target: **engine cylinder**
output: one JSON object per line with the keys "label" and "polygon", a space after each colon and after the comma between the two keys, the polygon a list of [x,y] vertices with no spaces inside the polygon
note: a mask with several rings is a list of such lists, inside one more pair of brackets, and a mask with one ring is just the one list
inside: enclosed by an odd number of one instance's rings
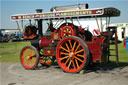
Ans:
{"label": "engine cylinder", "polygon": [[40,42],[40,47],[46,47],[50,46],[50,45],[52,42],[53,41],[45,37],[44,37],[40,40],[39,44]]}

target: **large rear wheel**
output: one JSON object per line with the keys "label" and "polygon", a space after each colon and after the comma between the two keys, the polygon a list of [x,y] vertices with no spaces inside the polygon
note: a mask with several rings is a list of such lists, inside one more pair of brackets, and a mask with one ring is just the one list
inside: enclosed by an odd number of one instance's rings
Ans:
{"label": "large rear wheel", "polygon": [[38,66],[39,58],[39,54],[36,48],[32,46],[27,46],[23,48],[21,52],[20,57],[21,63],[25,69],[32,69],[32,70],[36,68]]}
{"label": "large rear wheel", "polygon": [[83,40],[78,37],[74,36],[66,38],[65,38],[59,42],[59,43],[56,50],[56,58],[59,65],[63,70],[67,72],[71,72],[73,73],[78,72],[85,68],[88,64],[89,60],[89,52],[88,48],[86,44]]}

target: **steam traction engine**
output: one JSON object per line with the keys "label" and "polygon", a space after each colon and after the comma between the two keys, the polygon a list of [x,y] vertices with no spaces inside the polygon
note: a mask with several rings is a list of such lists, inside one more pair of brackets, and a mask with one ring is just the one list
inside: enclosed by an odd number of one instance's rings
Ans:
{"label": "steam traction engine", "polygon": [[[28,40],[30,41],[32,46],[27,46],[22,49],[20,56],[21,63],[25,69],[34,69],[38,66],[38,62],[39,63],[43,65],[47,65],[50,66],[54,61],[56,59],[58,64],[64,71],[69,72],[78,72],[82,70],[82,69],[86,69],[89,64],[91,63],[95,63],[99,62],[100,63],[104,62],[108,62],[109,50],[109,46],[108,41],[109,43],[110,38],[113,34],[113,32],[109,30],[105,32],[103,32],[103,28],[101,24],[101,28],[99,27],[97,19],[100,18],[102,24],[102,18],[106,18],[106,27],[109,25],[110,21],[110,17],[118,16],[120,15],[120,11],[118,9],[109,7],[107,8],[102,8],[88,9],[88,5],[87,4],[85,5],[71,6],[53,7],[49,13],[42,13],[42,10],[38,9],[36,13],[32,14],[16,15],[11,16],[11,19],[17,22],[18,25],[18,20],[21,20],[22,26],[24,20],[29,20],[30,24],[26,26],[25,25],[24,34],[24,39]],[[73,20],[77,21],[77,20],[81,18],[92,18],[96,19],[97,25],[100,31],[94,30],[95,33],[98,34],[97,36],[92,34],[90,31],[85,29],[80,26],[77,26],[73,24]],[[49,21],[48,28],[45,35],[42,33],[43,29],[42,23],[44,20]],[[38,23],[36,25],[32,25],[31,22],[33,20]],[[56,29],[54,25],[57,25],[60,24]],[[53,21],[56,21],[56,24],[53,24]],[[62,23],[61,20],[66,22]],[[76,10],[75,8],[80,8]],[[68,21],[70,20],[71,22]]]}

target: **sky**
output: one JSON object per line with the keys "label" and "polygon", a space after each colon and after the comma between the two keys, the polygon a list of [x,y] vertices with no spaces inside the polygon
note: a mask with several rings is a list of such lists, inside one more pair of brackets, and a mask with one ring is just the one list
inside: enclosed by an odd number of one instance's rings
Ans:
{"label": "sky", "polygon": [[38,9],[43,9],[43,12],[50,12],[50,8],[54,7],[55,6],[62,6],[66,5],[81,4],[87,3],[89,4],[89,8],[99,8],[110,7],[114,7],[120,10],[121,12],[121,16],[119,17],[115,17],[111,19],[111,23],[128,23],[128,0],[0,0],[0,7],[1,5],[0,10],[0,29],[17,29],[16,22],[10,20],[10,16],[16,14],[20,14],[35,13],[35,10]]}

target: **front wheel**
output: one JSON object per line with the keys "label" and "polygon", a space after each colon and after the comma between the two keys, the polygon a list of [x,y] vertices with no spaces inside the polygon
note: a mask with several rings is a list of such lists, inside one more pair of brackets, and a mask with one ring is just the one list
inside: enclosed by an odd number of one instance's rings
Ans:
{"label": "front wheel", "polygon": [[31,69],[31,70],[35,69],[38,65],[39,61],[39,54],[36,48],[32,46],[27,46],[23,48],[20,55],[20,58],[22,66],[26,69]]}
{"label": "front wheel", "polygon": [[88,48],[86,44],[83,40],[78,37],[74,36],[66,38],[65,38],[59,42],[59,43],[56,50],[56,58],[59,65],[63,70],[67,72],[71,72],[74,73],[79,72],[83,69],[86,68],[89,62],[89,52]]}

